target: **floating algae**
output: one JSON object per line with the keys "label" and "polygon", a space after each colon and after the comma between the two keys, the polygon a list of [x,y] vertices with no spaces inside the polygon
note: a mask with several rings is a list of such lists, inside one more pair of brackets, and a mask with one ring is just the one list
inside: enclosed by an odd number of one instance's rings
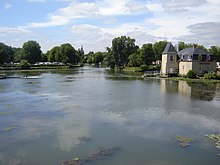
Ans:
{"label": "floating algae", "polygon": [[17,127],[8,127],[1,129],[0,132],[10,131],[16,128]]}
{"label": "floating algae", "polygon": [[108,149],[100,148],[98,150],[87,157],[85,158],[75,158],[71,160],[67,160],[62,163],[62,165],[83,165],[87,163],[92,161],[99,160],[103,159],[108,158],[113,155],[115,151],[120,150],[120,148],[115,146]]}
{"label": "floating algae", "polygon": [[[208,138],[209,139],[215,142],[217,150],[218,149],[220,149],[220,134],[209,134],[211,135],[206,135]],[[220,154],[217,155],[220,156]]]}
{"label": "floating algae", "polygon": [[184,148],[190,146],[192,142],[192,139],[188,137],[178,136],[175,137],[178,142],[179,142],[179,146],[184,147]]}

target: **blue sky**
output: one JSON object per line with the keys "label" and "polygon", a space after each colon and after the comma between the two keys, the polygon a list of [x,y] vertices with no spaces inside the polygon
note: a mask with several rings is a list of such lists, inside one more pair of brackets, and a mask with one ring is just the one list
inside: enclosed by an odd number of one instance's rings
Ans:
{"label": "blue sky", "polygon": [[45,52],[53,47],[67,42],[72,44],[76,49],[83,45],[86,52],[91,51],[105,51],[105,47],[110,47],[112,39],[124,35],[129,36],[136,39],[136,44],[140,46],[149,42],[153,43],[157,41],[164,40],[170,41],[175,44],[179,41],[202,44],[208,48],[212,45],[220,46],[220,0],[186,0],[182,1],[176,0],[0,0],[0,41],[8,45],[16,47],[21,47],[23,43],[29,40],[35,40],[40,44],[43,51]]}

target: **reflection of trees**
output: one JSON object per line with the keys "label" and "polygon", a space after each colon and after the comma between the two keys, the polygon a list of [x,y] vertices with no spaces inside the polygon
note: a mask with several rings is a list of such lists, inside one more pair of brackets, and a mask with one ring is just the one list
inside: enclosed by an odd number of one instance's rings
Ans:
{"label": "reflection of trees", "polygon": [[192,99],[196,99],[208,101],[214,100],[213,99],[215,96],[216,87],[216,83],[202,83],[202,82],[200,83],[196,82],[198,83],[193,83],[187,82],[187,86],[188,84],[191,88],[191,97]]}

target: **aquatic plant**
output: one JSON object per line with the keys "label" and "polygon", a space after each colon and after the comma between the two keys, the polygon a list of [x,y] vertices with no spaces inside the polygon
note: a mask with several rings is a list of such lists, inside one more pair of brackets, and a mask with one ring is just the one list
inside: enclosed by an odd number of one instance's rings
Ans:
{"label": "aquatic plant", "polygon": [[175,139],[179,142],[179,146],[184,147],[184,148],[190,146],[192,142],[192,139],[188,137],[180,136],[176,136]]}
{"label": "aquatic plant", "polygon": [[[217,150],[218,149],[220,149],[220,134],[209,134],[211,135],[206,135],[208,138],[209,139],[215,142]],[[220,156],[220,154],[217,155]]]}
{"label": "aquatic plant", "polygon": [[10,131],[16,128],[17,127],[5,127],[7,128],[2,128],[4,129],[0,130],[2,132],[6,131]]}
{"label": "aquatic plant", "polygon": [[71,160],[67,160],[62,163],[62,165],[82,165],[88,162],[89,162],[102,159],[107,158],[108,158],[113,155],[115,151],[120,150],[120,147],[119,147],[113,146],[115,147],[112,147],[108,149],[100,148],[96,151],[87,157],[85,158],[78,158],[78,157]]}

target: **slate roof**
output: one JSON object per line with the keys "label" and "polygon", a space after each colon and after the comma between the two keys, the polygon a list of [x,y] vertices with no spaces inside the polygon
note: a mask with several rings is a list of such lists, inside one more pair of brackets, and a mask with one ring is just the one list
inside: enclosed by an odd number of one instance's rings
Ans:
{"label": "slate roof", "polygon": [[172,53],[177,53],[177,52],[172,44],[172,43],[169,42],[169,44],[168,42],[163,52],[163,54]]}
{"label": "slate roof", "polygon": [[210,53],[204,49],[200,48],[188,48],[184,49],[180,51],[177,53],[179,56],[184,55],[192,55],[197,54],[210,55]]}

